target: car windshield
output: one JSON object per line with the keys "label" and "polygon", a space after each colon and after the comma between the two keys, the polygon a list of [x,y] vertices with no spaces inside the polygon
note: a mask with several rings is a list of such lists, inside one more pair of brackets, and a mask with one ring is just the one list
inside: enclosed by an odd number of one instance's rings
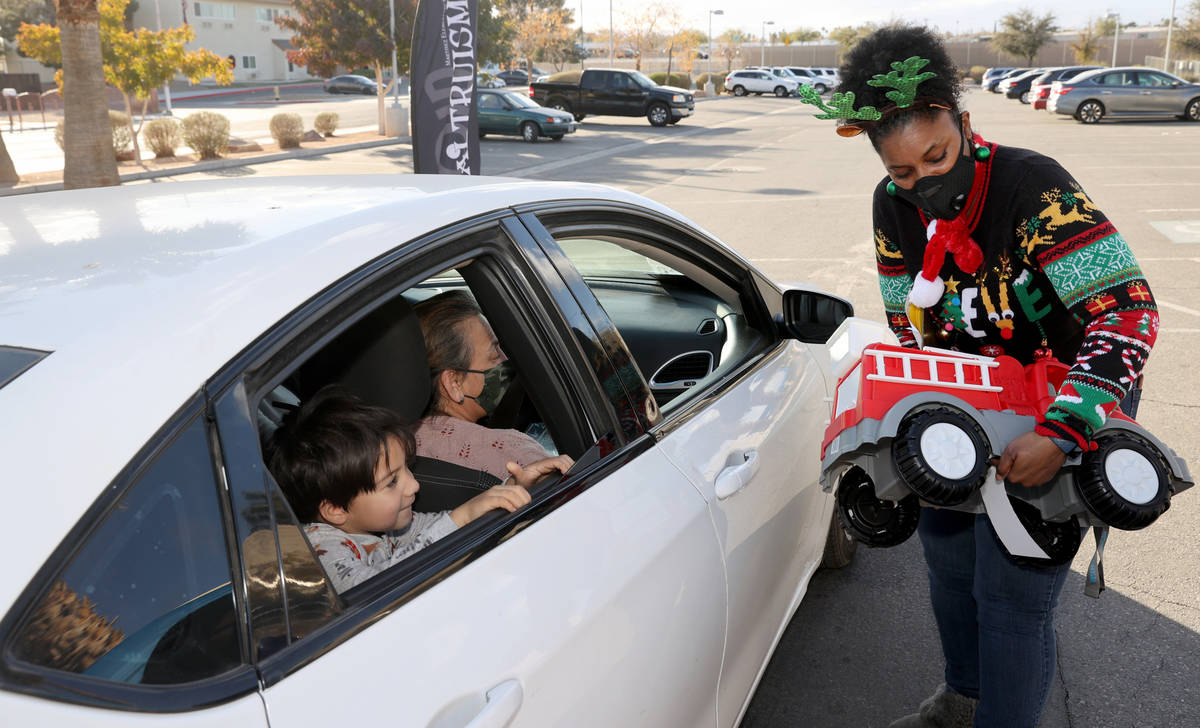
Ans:
{"label": "car windshield", "polygon": [[516,92],[508,92],[503,94],[504,99],[512,106],[518,108],[535,108],[540,106],[527,96]]}
{"label": "car windshield", "polygon": [[585,278],[602,277],[651,277],[661,275],[681,275],[676,270],[607,240],[591,238],[571,238],[558,241],[562,249]]}
{"label": "car windshield", "polygon": [[632,71],[628,74],[638,85],[644,88],[650,88],[657,85],[649,78],[643,74],[637,71]]}

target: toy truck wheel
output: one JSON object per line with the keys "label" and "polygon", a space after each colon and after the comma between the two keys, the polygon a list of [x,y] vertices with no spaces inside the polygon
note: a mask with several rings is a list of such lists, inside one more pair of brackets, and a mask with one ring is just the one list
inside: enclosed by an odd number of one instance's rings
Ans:
{"label": "toy truck wheel", "polygon": [[976,423],[959,411],[942,406],[920,410],[906,416],[901,423],[892,445],[893,460],[898,473],[905,483],[921,499],[936,506],[952,506],[964,503],[983,482],[986,472],[989,448],[984,433]]}
{"label": "toy truck wheel", "polygon": [[1073,517],[1064,522],[1052,522],[1043,520],[1036,506],[1009,496],[1010,501],[1019,520],[1035,543],[1047,554],[1048,559],[1012,556],[1013,560],[1021,564],[1043,566],[1068,564],[1072,561],[1082,542],[1083,530],[1079,524]]}
{"label": "toy truck wheel", "polygon": [[1140,439],[1126,434],[1118,433],[1098,440],[1096,449],[1083,455],[1077,480],[1079,493],[1088,509],[1103,521],[1113,527],[1124,530],[1138,530],[1151,524],[1170,507],[1170,494],[1168,474],[1160,456],[1155,449]]}
{"label": "toy truck wheel", "polygon": [[842,524],[848,532],[858,540],[872,547],[889,547],[899,545],[908,539],[916,530],[920,513],[919,501],[915,496],[909,496],[897,502],[883,500],[876,497],[873,483],[861,468],[852,468],[839,481],[836,497],[836,511]]}

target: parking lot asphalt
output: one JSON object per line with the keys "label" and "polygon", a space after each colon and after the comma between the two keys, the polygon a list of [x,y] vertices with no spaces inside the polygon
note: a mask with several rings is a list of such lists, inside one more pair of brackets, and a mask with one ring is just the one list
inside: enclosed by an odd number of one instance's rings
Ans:
{"label": "parking lot asphalt", "polygon": [[[871,243],[870,192],[884,173],[866,138],[844,140],[796,99],[752,98],[700,102],[696,116],[670,128],[653,129],[642,119],[588,118],[580,132],[559,142],[524,143],[516,139],[490,137],[482,143],[484,174],[594,182],[630,189],[677,209],[743,253],[778,281],[805,281],[850,299],[861,316],[883,320]],[[1163,324],[1148,365],[1139,421],[1200,470],[1200,386],[1195,358],[1200,338],[1200,125],[1172,121],[1103,123],[1090,127],[975,89],[964,98],[976,130],[991,142],[1034,149],[1060,160],[1129,241],[1158,299]],[[1108,589],[1098,601],[1083,596],[1081,583],[1092,550],[1085,544],[1076,559],[1057,615],[1059,673],[1041,724],[1045,728],[1190,727],[1200,721],[1200,493],[1183,493],[1160,520],[1143,532],[1112,532],[1105,555]],[[764,676],[742,724],[751,728],[847,726],[882,726],[914,708],[940,681],[942,663],[926,593],[927,581],[918,544],[915,539],[895,549],[859,549],[855,563],[843,571],[819,571]],[[348,173],[391,174],[412,172],[408,146],[392,146],[172,178]]]}

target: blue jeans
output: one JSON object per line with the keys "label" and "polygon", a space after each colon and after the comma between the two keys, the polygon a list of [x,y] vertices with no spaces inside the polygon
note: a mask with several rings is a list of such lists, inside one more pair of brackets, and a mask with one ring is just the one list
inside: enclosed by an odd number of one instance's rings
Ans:
{"label": "blue jeans", "polygon": [[946,663],[944,680],[951,691],[980,700],[975,717],[975,728],[1002,726],[1006,728],[1036,728],[1055,674],[1057,658],[1053,616],[1070,565],[1042,568],[1015,564],[1006,554],[986,516],[943,509],[923,508],[918,529],[929,571],[931,599]]}

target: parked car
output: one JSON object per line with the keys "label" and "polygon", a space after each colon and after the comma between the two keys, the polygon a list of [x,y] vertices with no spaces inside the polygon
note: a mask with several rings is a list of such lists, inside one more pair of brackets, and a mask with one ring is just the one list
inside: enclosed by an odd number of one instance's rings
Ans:
{"label": "parked car", "polygon": [[823,94],[835,85],[829,76],[813,68],[795,67],[786,67],[792,76],[806,85],[812,86],[819,94]]}
{"label": "parked car", "polygon": [[765,93],[771,93],[779,97],[794,95],[800,85],[800,81],[794,78],[786,78],[778,76],[769,71],[761,69],[743,69],[729,73],[725,79],[725,89],[729,91],[736,96],[744,96],[751,93],[758,95]]}
{"label": "parked car", "polygon": [[1028,70],[1028,68],[1014,68],[1006,71],[1002,74],[993,78],[984,85],[985,90],[995,93],[1001,92],[999,85],[1004,80]]}
{"label": "parked car", "polygon": [[840,74],[837,68],[833,67],[814,67],[816,66],[810,68],[826,76],[829,82],[829,88],[833,88],[841,82]]}
{"label": "parked car", "polygon": [[980,84],[981,88],[991,91],[994,87],[994,83],[1004,75],[1013,69],[1010,67],[993,67],[986,69],[980,80]]}
{"label": "parked car", "polygon": [[1054,113],[1069,115],[1086,124],[1098,123],[1102,118],[1136,118],[1173,117],[1191,121],[1200,121],[1200,84],[1190,83],[1163,71],[1137,67],[1099,69],[1082,73],[1068,81],[1053,82],[1046,109]]}
{"label": "parked car", "polygon": [[478,91],[478,117],[479,133],[481,138],[489,134],[518,135],[528,142],[535,142],[541,137],[545,137],[558,142],[566,135],[577,131],[577,123],[569,113],[540,106],[526,95],[513,91],[502,91],[482,89]]}
{"label": "parked car", "polygon": [[477,74],[477,87],[485,89],[506,88],[506,82],[494,74],[484,72]]}
{"label": "parked car", "polygon": [[1097,66],[1074,66],[1050,70],[1035,78],[1029,89],[1028,102],[1022,97],[1022,103],[1030,103],[1034,110],[1045,110],[1052,83],[1059,80],[1066,81],[1086,71],[1101,68]]}
{"label": "parked car", "polygon": [[1037,68],[1033,69],[1028,69],[1008,76],[1001,80],[997,88],[998,92],[1011,99],[1017,99],[1022,92],[1027,91],[1028,87],[1032,80],[1049,69],[1045,68]]}
{"label": "parked car", "polygon": [[1112,412],[1094,434],[1095,447],[1067,463],[1048,484],[1035,488],[999,483],[988,473],[991,460],[1019,436],[1031,432],[1062,386],[1070,367],[1049,356],[1024,366],[1011,356],[986,357],[933,348],[922,350],[901,347],[880,323],[848,319],[833,336],[829,349],[840,353],[832,363],[838,383],[833,416],[822,440],[823,484],[838,491],[838,510],[851,535],[873,546],[894,546],[908,539],[916,529],[921,501],[934,506],[973,513],[988,513],[1004,546],[1013,557],[1034,562],[1061,564],[1070,562],[1081,543],[1082,526],[1105,526],[1134,531],[1148,526],[1168,509],[1173,496],[1195,485],[1186,461],[1122,411]]}
{"label": "parked car", "polygon": [[[0,215],[9,224],[0,284],[0,401],[6,505],[14,515],[5,528],[12,544],[0,590],[0,715],[12,726],[207,726],[386,725],[735,726],[825,550],[846,564],[853,544],[833,522],[833,500],[819,488],[819,443],[833,393],[825,338],[851,307],[841,298],[774,283],[747,261],[678,214],[642,196],[604,186],[451,175],[351,176],[219,181],[79,190],[4,198]],[[532,488],[528,507],[481,517],[358,586],[337,592],[267,466],[266,445],[283,415],[332,382],[407,417],[419,417],[429,397],[429,371],[412,304],[447,289],[473,293],[524,385],[492,427],[539,428],[576,466]],[[454,490],[425,480],[414,507]],[[77,225],[33,225],[67,210]],[[334,700],[343,685],[358,697]]]}
{"label": "parked car", "polygon": [[659,86],[641,72],[621,69],[588,69],[583,71],[578,82],[536,82],[531,86],[530,94],[538,104],[572,114],[576,120],[581,120],[588,115],[645,116],[653,126],[662,126],[677,123],[695,112],[694,94],[685,89],[669,86]]}
{"label": "parked car", "polygon": [[523,85],[528,85],[530,82],[528,73],[524,70],[512,69],[501,71],[495,75],[504,82],[506,86]]}
{"label": "parked car", "polygon": [[335,94],[354,94],[377,95],[379,86],[375,81],[364,76],[351,74],[332,77],[324,82],[323,88],[326,93]]}

